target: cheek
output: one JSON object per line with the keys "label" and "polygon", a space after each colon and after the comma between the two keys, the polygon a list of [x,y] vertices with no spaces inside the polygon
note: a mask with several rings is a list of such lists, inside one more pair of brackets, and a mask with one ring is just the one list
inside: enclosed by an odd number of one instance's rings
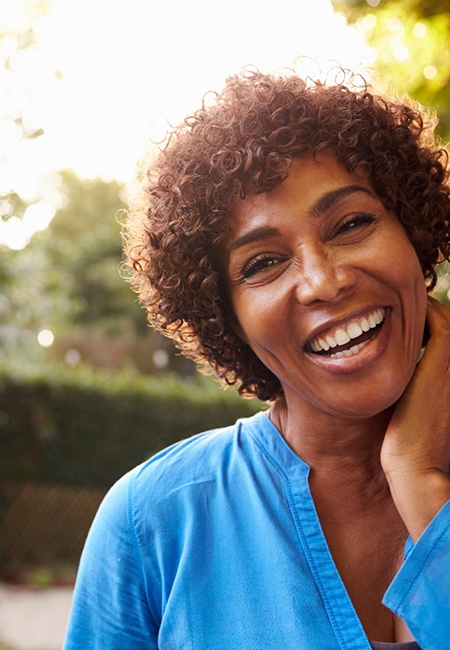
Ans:
{"label": "cheek", "polygon": [[415,286],[420,294],[426,289],[425,285],[425,281],[418,256],[412,244],[406,234],[402,226],[396,222],[394,227],[389,234],[389,242],[385,242],[383,261],[386,271],[391,274],[393,281],[406,289],[411,288],[411,284]]}
{"label": "cheek", "polygon": [[420,350],[422,343],[427,311],[427,294],[425,281],[421,267],[418,259],[414,251],[413,255],[403,261],[399,257],[398,261],[397,274],[399,278],[399,285],[403,287],[401,294],[404,313],[407,323],[412,332],[411,336],[413,345]]}
{"label": "cheek", "polygon": [[262,296],[256,300],[246,300],[241,303],[235,303],[235,312],[237,321],[235,326],[235,330],[242,340],[250,346],[263,363],[268,364],[267,354],[271,359],[273,355],[277,356],[280,352],[280,347],[285,348],[287,343],[290,339],[286,330],[286,314],[282,306],[276,302],[275,297],[271,300],[265,300]]}

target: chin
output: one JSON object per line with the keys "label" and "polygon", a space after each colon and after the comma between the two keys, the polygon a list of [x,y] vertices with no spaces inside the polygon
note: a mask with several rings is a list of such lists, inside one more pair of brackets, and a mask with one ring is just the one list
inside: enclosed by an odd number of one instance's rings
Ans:
{"label": "chin", "polygon": [[390,388],[384,385],[382,390],[377,390],[374,386],[368,395],[358,394],[354,395],[352,401],[341,405],[341,413],[345,413],[352,419],[362,419],[374,417],[392,408],[402,396],[405,390],[407,384],[400,386]]}

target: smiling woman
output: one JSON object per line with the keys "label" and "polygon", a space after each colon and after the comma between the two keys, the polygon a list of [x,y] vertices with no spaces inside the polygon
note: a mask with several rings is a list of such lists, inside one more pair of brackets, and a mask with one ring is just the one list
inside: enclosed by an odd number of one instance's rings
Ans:
{"label": "smiling woman", "polygon": [[329,650],[383,648],[442,650],[450,635],[450,412],[441,406],[450,404],[450,313],[427,295],[436,283],[436,262],[450,257],[450,203],[446,152],[433,144],[432,127],[417,108],[374,95],[366,85],[307,83],[295,75],[272,76],[248,71],[229,80],[223,92],[176,128],[148,173],[142,205],[128,216],[126,246],[133,282],[152,324],[176,340],[185,354],[210,367],[223,382],[236,385],[240,393],[269,401],[270,409],[224,429],[203,433],[162,452],[124,477],[108,494],[92,527],[81,562],[65,649],[145,648]]}
{"label": "smiling woman", "polygon": [[244,347],[234,328],[231,305],[223,299],[222,284],[210,248],[221,239],[229,221],[228,216],[237,197],[269,192],[287,177],[292,158],[301,158],[308,150],[317,152],[331,149],[346,168],[367,176],[386,209],[393,209],[417,252],[425,277],[433,286],[436,281],[435,263],[449,255],[448,188],[446,181],[446,152],[432,147],[432,123],[424,124],[422,114],[409,106],[390,104],[367,93],[364,86],[356,93],[343,86],[307,85],[302,79],[292,76],[275,80],[249,71],[240,78],[231,79],[216,104],[189,117],[171,136],[170,143],[149,173],[150,203],[145,202],[128,225],[130,259],[135,260],[137,271],[133,282],[149,312],[152,323],[173,335],[185,352],[201,363],[206,360],[227,383],[238,383],[240,392],[268,400],[280,389],[279,381],[257,358],[248,346]]}
{"label": "smiling woman", "polygon": [[[235,200],[227,231],[219,248],[220,267],[234,315],[238,333],[260,360],[280,380],[284,398],[273,406],[272,415],[294,401],[302,421],[302,429],[324,412],[339,417],[368,416],[382,412],[400,397],[414,370],[422,342],[426,308],[426,294],[423,274],[415,250],[394,212],[387,210],[371,188],[367,174],[350,172],[328,151],[304,156],[294,159],[287,179],[270,191]],[[279,337],[284,329],[290,336]],[[373,383],[380,387],[374,395]],[[348,345],[352,337],[357,345]],[[369,328],[363,335],[362,327]]]}

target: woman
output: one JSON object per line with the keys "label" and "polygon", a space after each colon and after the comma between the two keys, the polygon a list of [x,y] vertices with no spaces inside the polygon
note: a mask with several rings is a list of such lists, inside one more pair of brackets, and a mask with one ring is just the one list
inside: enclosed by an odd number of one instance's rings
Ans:
{"label": "woman", "polygon": [[147,197],[128,222],[126,251],[134,269],[133,282],[153,324],[178,342],[185,354],[210,367],[225,382],[270,404],[270,409],[225,429],[208,432],[177,444],[128,474],[112,488],[97,516],[83,553],[65,648],[259,649],[321,649],[418,648],[434,650],[450,647],[450,374],[450,316],[448,310],[426,295],[436,284],[435,265],[450,256],[449,195],[446,153],[433,145],[432,128],[415,108],[372,95],[368,89],[306,83],[294,75],[275,77],[250,71],[229,80],[224,91],[176,129],[148,173]]}

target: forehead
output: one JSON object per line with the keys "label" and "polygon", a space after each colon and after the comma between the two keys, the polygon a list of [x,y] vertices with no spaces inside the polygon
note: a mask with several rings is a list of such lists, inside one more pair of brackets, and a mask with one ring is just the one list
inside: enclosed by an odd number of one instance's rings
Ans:
{"label": "forehead", "polygon": [[272,216],[280,217],[280,213],[310,216],[314,211],[319,212],[326,210],[333,201],[346,195],[346,189],[359,187],[373,194],[373,189],[366,175],[358,172],[349,172],[331,150],[315,155],[307,155],[294,159],[290,168],[288,177],[269,192],[247,195],[244,199],[236,198],[232,206],[230,224],[230,229],[241,228],[251,221],[253,227],[258,226]]}

